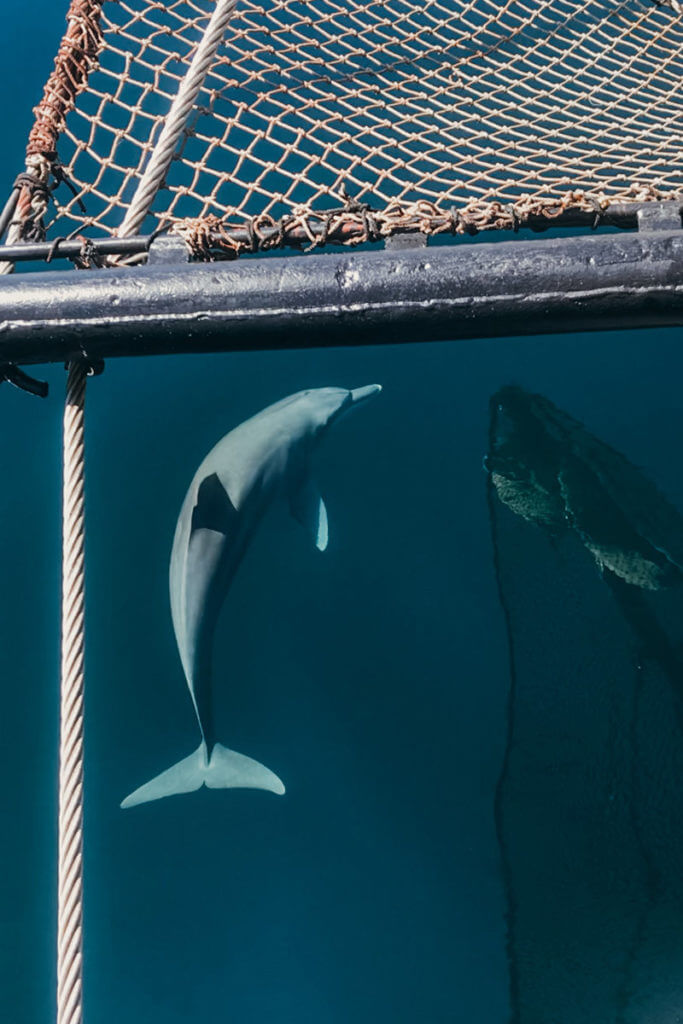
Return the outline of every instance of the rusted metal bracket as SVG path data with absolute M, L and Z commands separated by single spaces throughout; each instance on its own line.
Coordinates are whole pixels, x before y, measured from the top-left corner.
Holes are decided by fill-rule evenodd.
M 680 202 L 661 201 L 652 203 L 645 203 L 638 210 L 637 215 L 638 231 L 673 231 L 682 229 L 682 207 Z
M 178 236 L 170 234 L 162 234 L 152 240 L 148 250 L 147 266 L 158 266 L 182 263 L 189 263 L 189 250 L 183 239 Z
M 424 248 L 428 245 L 428 236 L 422 232 L 417 231 L 415 232 L 400 232 L 390 236 L 386 240 L 384 244 L 385 249 L 392 251 L 398 251 L 407 249 Z

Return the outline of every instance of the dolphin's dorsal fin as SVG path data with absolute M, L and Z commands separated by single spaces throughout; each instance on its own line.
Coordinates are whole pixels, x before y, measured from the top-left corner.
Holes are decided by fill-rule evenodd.
M 231 521 L 236 515 L 236 511 L 224 487 L 216 473 L 212 473 L 203 479 L 198 488 L 196 502 L 192 512 L 191 533 L 203 529 L 224 533 L 229 529 Z
M 309 534 L 320 551 L 324 551 L 328 543 L 328 521 L 326 507 L 317 487 L 313 480 L 309 476 L 301 486 L 290 495 L 290 507 L 292 515 L 304 528 Z

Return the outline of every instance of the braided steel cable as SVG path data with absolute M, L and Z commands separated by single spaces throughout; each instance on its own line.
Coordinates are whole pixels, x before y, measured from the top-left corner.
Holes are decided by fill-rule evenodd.
M 4 244 L 8 246 L 12 246 L 21 242 L 22 226 L 23 221 L 18 218 L 14 211 L 12 220 L 7 231 L 7 236 Z M 10 261 L 0 261 L 0 275 L 7 275 L 13 273 L 16 265 Z M 20 195 L 15 208 L 21 203 L 22 196 Z
M 57 1017 L 57 1024 L 82 1024 L 82 889 L 84 641 L 84 414 L 87 367 L 80 361 L 69 363 L 63 426 L 63 553 L 61 685 L 59 795 Z
M 217 51 L 238 0 L 218 0 L 210 21 L 172 104 L 160 135 L 123 220 L 116 233 L 120 237 L 138 234 L 142 224 L 149 211 L 157 193 L 162 186 L 191 112 L 207 75 L 211 69 Z

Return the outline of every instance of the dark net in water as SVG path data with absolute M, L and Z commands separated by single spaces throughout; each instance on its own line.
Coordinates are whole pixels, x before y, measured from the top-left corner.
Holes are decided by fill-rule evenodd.
M 675 509 L 640 470 L 544 397 L 507 387 L 493 397 L 488 467 L 490 508 L 499 592 L 508 628 L 510 675 L 506 749 L 496 797 L 496 819 L 507 904 L 508 950 L 513 1018 L 517 1022 L 658 1019 L 674 1016 L 680 1003 L 683 957 L 678 937 L 683 923 L 683 887 L 679 867 L 683 851 L 683 827 L 678 809 L 683 758 L 683 657 L 679 638 L 683 612 L 683 522 Z

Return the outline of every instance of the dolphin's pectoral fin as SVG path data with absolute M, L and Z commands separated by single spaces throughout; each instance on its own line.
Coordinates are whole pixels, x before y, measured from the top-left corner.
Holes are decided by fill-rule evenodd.
M 174 795 L 196 791 L 204 784 L 209 788 L 248 788 L 269 791 L 281 796 L 286 791 L 283 783 L 273 772 L 257 761 L 220 745 L 215 745 L 208 760 L 205 746 L 203 742 L 196 751 L 133 792 L 121 804 L 122 809 Z
M 317 548 L 322 551 L 326 549 L 328 542 L 328 521 L 326 507 L 315 483 L 311 478 L 307 478 L 301 486 L 290 495 L 290 508 L 293 516 L 312 537 Z
M 226 491 L 217 474 L 213 473 L 206 477 L 199 486 L 197 493 L 197 500 L 192 512 L 191 528 L 192 532 L 203 529 L 224 533 L 228 531 L 231 521 L 236 517 L 237 513 Z

